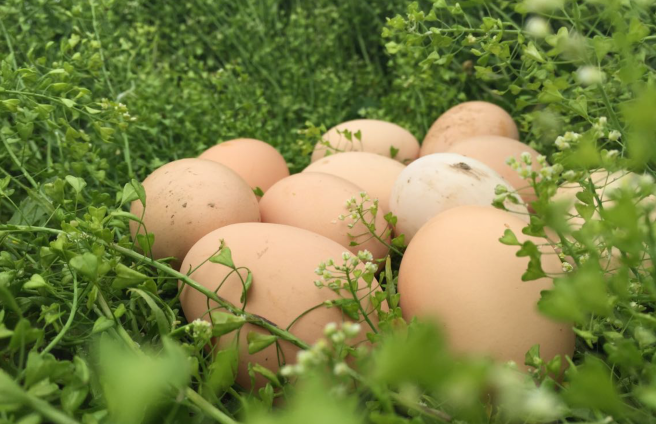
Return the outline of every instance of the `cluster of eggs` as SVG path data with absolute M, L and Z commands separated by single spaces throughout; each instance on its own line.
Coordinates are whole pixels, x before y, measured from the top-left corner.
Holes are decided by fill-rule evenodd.
M 377 261 L 387 256 L 391 236 L 403 234 L 408 245 L 401 263 L 398 288 L 405 319 L 417 316 L 439 319 L 454 349 L 522 363 L 526 351 L 538 342 L 544 358 L 573 353 L 574 336 L 568 326 L 552 322 L 540 315 L 535 307 L 541 291 L 551 287 L 547 278 L 525 284 L 521 279 L 529 259 L 517 257 L 515 248 L 497 242 L 505 229 L 511 229 L 521 239 L 528 213 L 526 205 L 535 195 L 505 160 L 528 151 L 535 160 L 536 152 L 518 140 L 518 129 L 510 116 L 501 107 L 485 102 L 464 102 L 441 115 L 430 129 L 421 147 L 414 136 L 396 124 L 375 120 L 348 121 L 329 130 L 315 148 L 310 165 L 302 172 L 291 177 L 285 160 L 272 146 L 254 139 L 231 140 L 212 147 L 197 158 L 177 160 L 158 168 L 143 183 L 146 193 L 146 209 L 139 200 L 133 203 L 131 212 L 142 220 L 131 224 L 132 235 L 145 232 L 154 234 L 153 259 L 169 258 L 184 273 L 228 301 L 239 305 L 243 286 L 239 275 L 221 264 L 208 262 L 223 240 L 231 250 L 234 263 L 253 273 L 245 310 L 287 329 L 309 344 L 318 340 L 326 323 L 349 320 L 336 308 L 313 308 L 338 295 L 315 287 L 317 264 L 341 257 L 345 249 L 353 253 L 367 249 Z M 285 341 L 249 355 L 244 337 L 240 338 L 239 384 L 250 386 L 247 364 L 254 361 L 276 372 L 281 351 L 288 363 L 295 359 L 295 348 Z M 187 320 L 209 319 L 209 311 L 217 307 L 198 291 L 184 286 L 180 299 Z M 372 237 L 362 220 L 352 219 L 347 200 L 357 198 L 365 209 L 376 205 L 373 223 L 380 237 Z M 499 184 L 519 193 L 524 203 L 506 205 L 514 214 L 490 207 Z M 562 267 L 556 254 L 546 254 L 543 260 L 544 270 L 556 272 Z M 389 211 L 398 218 L 392 229 L 384 217 Z M 229 342 L 222 336 L 218 347 Z M 244 331 L 263 331 L 253 326 Z M 256 193 L 265 192 L 259 200 Z

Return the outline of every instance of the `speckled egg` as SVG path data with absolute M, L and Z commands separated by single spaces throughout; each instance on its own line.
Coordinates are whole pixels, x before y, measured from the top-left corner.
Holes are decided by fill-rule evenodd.
M 390 202 L 390 210 L 398 219 L 396 226 L 396 234 L 404 234 L 406 243 L 410 241 L 421 227 L 433 217 L 451 208 L 466 205 L 491 205 L 495 197 L 495 189 L 497 185 L 505 186 L 508 191 L 515 190 L 492 169 L 477 160 L 453 153 L 439 153 L 422 157 L 411 164 L 400 173 L 393 187 Z M 525 206 L 506 202 L 506 208 L 521 215 L 524 219 L 528 220 L 528 212 Z
M 516 188 L 523 201 L 527 203 L 534 202 L 537 198 L 534 190 L 526 180 L 522 179 L 518 172 L 510 167 L 507 163 L 507 159 L 512 157 L 520 162 L 522 153 L 526 152 L 531 155 L 532 163 L 532 169 L 538 171 L 542 168 L 537 161 L 539 153 L 529 146 L 517 140 L 508 137 L 484 135 L 469 138 L 454 144 L 446 151 L 449 153 L 456 153 L 479 161 L 487 165 L 494 170 L 512 186 Z
M 305 229 L 324 236 L 340 244 L 356 254 L 361 250 L 369 250 L 375 259 L 381 259 L 387 255 L 388 249 L 385 245 L 373 237 L 363 222 L 359 220 L 352 229 L 348 226 L 356 222 L 345 204 L 348 199 L 355 198 L 358 204 L 363 203 L 363 210 L 371 210 L 372 200 L 365 201 L 359 194 L 364 191 L 354 184 L 339 177 L 327 174 L 307 172 L 288 177 L 275 184 L 263 197 L 260 202 L 260 211 L 263 222 L 289 225 Z M 378 211 L 373 222 L 377 234 L 389 244 L 389 230 L 382 211 Z M 368 213 L 364 216 L 369 225 L 372 221 L 372 215 Z M 350 245 L 357 242 L 355 246 Z
M 379 120 L 369 119 L 359 119 L 342 123 L 332 128 L 322 136 L 322 141 L 316 144 L 311 160 L 314 162 L 326 156 L 333 154 L 352 151 L 361 151 L 373 153 L 390 158 L 405 164 L 410 162 L 418 157 L 420 147 L 418 141 L 410 132 L 396 124 Z M 344 131 L 352 133 L 350 141 Z M 360 140 L 354 135 L 360 131 Z
M 340 323 L 349 320 L 338 307 L 315 307 L 329 301 L 338 299 L 338 295 L 328 288 L 317 288 L 313 282 L 319 277 L 315 274 L 316 267 L 330 258 L 341 264 L 344 247 L 329 239 L 306 230 L 285 225 L 262 223 L 245 223 L 227 226 L 209 233 L 192 247 L 181 266 L 184 271 L 195 269 L 190 278 L 211 290 L 217 291 L 218 296 L 237 306 L 241 306 L 242 283 L 239 277 L 224 265 L 204 261 L 216 253 L 222 239 L 230 249 L 235 266 L 248 268 L 252 274 L 252 284 L 246 297 L 245 311 L 262 317 L 280 328 L 288 328 L 292 334 L 307 343 L 312 344 L 322 337 L 324 328 L 330 322 Z M 295 363 L 298 349 L 288 341 L 278 340 L 282 356 L 278 356 L 275 344 L 253 354 L 248 353 L 246 337 L 252 331 L 267 334 L 265 330 L 252 324 L 245 324 L 241 329 L 239 337 L 239 359 L 237 383 L 247 388 L 251 386 L 248 370 L 248 362 L 260 364 L 274 372 L 278 371 L 282 358 L 287 363 Z M 188 322 L 200 318 L 210 321 L 208 310 L 218 306 L 213 302 L 209 302 L 205 296 L 189 286 L 185 286 L 179 299 Z M 230 345 L 236 333 L 232 333 L 218 340 L 219 349 Z M 266 381 L 259 373 L 256 378 L 256 386 L 263 386 Z M 368 301 L 362 307 L 369 313 L 373 311 Z M 365 340 L 364 322 L 361 335 L 354 340 Z M 375 313 L 370 313 L 370 318 L 376 323 Z M 246 271 L 242 270 L 242 278 L 246 278 Z M 362 289 L 367 287 L 360 279 Z M 219 289 L 219 285 L 227 277 L 226 281 Z M 372 287 L 378 286 L 374 279 Z M 308 311 L 302 318 L 295 319 Z
M 208 160 L 198 159 L 182 159 L 164 165 L 156 170 L 143 181 L 146 197 L 146 211 L 138 199 L 131 204 L 131 213 L 141 218 L 143 213 L 143 222 L 148 232 L 154 234 L 154 244 L 152 248 L 152 255 L 154 259 L 173 257 L 177 259 L 173 264 L 178 264 L 185 256 L 190 248 L 204 235 L 218 228 L 235 223 L 260 221 L 258 201 L 247 183 L 230 169 L 222 165 Z M 136 237 L 137 231 L 145 234 L 144 227 L 131 220 L 130 227 L 132 238 Z
M 290 175 L 285 159 L 274 147 L 264 142 L 254 139 L 243 138 L 223 142 L 208 149 L 199 156 L 200 159 L 211 160 L 222 164 L 231 169 L 246 181 L 253 190 L 258 187 L 265 192 L 278 181 Z
M 472 101 L 462 103 L 446 111 L 431 126 L 424 139 L 421 147 L 420 156 L 447 151 L 455 143 L 470 137 L 484 135 L 494 135 L 517 139 L 519 135 L 517 127 L 511 116 L 502 108 L 491 103 L 480 101 Z
M 498 241 L 506 229 L 511 229 L 521 242 L 530 238 L 521 233 L 525 223 L 508 212 L 482 206 L 461 206 L 447 211 L 433 218 L 416 234 L 405 253 L 400 268 L 398 288 L 402 310 L 406 320 L 418 317 L 437 320 L 444 328 L 450 345 L 455 352 L 492 357 L 500 361 L 513 361 L 522 369 L 526 353 L 534 344 L 540 344 L 541 357 L 547 361 L 558 355 L 573 355 L 575 338 L 570 324 L 554 322 L 540 314 L 537 309 L 540 292 L 552 288 L 552 280 L 544 278 L 528 282 L 522 281 L 522 274 L 526 271 L 529 258 L 516 256 L 518 247 L 505 245 Z M 552 249 L 541 257 L 545 272 L 560 272 L 562 265 Z M 533 239 L 536 244 L 543 244 L 543 240 Z
M 392 159 L 371 153 L 363 152 L 351 152 L 328 156 L 309 165 L 303 172 L 320 172 L 338 176 L 360 187 L 368 193 L 371 198 L 378 198 L 380 207 L 385 211 L 389 211 L 389 201 L 392 188 L 399 174 L 405 169 L 404 165 Z

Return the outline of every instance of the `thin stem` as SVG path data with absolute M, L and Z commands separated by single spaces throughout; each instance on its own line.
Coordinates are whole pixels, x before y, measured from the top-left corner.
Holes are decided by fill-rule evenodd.
M 238 422 L 234 420 L 223 412 L 215 407 L 191 388 L 187 387 L 185 391 L 185 394 L 189 400 L 197 406 L 210 417 L 222 424 L 238 424 Z
M 60 332 L 57 335 L 48 345 L 42 352 L 42 355 L 47 353 L 54 348 L 57 344 L 64 336 L 72 324 L 76 313 L 77 308 L 78 296 L 78 283 L 76 274 L 72 272 L 73 282 L 73 300 L 71 308 L 71 312 L 67 321 Z
M 353 297 L 358 304 L 359 309 L 368 325 L 370 326 L 373 332 L 377 334 L 378 332 L 376 328 L 369 318 L 361 303 L 359 297 L 358 299 L 357 292 L 352 287 L 353 280 L 351 278 L 350 273 L 348 270 L 346 273 L 346 277 L 349 289 Z
M 8 143 L 4 135 L 0 133 L 0 137 L 11 159 L 14 163 L 21 171 L 26 178 L 35 189 L 38 189 L 38 185 L 29 173 L 23 166 L 15 155 Z
M 101 61 L 103 73 L 107 85 L 113 97 L 115 97 L 115 93 L 109 78 L 105 63 L 105 59 L 104 55 L 101 41 L 98 29 L 97 21 L 95 11 L 94 2 L 93 0 L 89 0 L 89 4 L 91 8 L 92 16 L 92 23 L 96 39 L 98 43 L 99 47 L 99 53 Z

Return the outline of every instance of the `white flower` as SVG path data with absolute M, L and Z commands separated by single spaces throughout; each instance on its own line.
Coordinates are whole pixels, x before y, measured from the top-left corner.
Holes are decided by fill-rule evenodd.
M 372 274 L 376 272 L 378 268 L 376 265 L 371 262 L 367 262 L 365 265 L 365 272 L 368 273 Z
M 562 264 L 562 268 L 563 272 L 570 272 L 573 270 L 573 266 L 568 262 L 563 262 Z
M 529 152 L 522 152 L 520 156 L 522 161 L 523 162 L 527 165 L 531 165 L 532 163 L 532 158 Z
M 560 150 L 566 150 L 570 148 L 571 147 L 569 143 L 566 142 L 562 136 L 558 136 L 560 137 L 557 137 L 555 143 L 556 147 Z
M 342 327 L 343 330 L 346 336 L 350 338 L 357 336 L 360 333 L 361 329 L 361 325 L 358 323 L 349 322 L 345 322 Z
M 527 20 L 526 26 L 526 31 L 532 36 L 538 38 L 543 38 L 551 33 L 551 28 L 549 24 L 546 20 L 541 17 L 532 17 Z
M 605 79 L 605 74 L 599 68 L 594 66 L 587 65 L 578 69 L 576 73 L 579 82 L 584 85 L 590 85 L 602 83 Z
M 294 375 L 295 373 L 295 369 L 293 366 L 289 365 L 284 365 L 280 370 L 280 374 L 284 377 L 290 377 Z
M 343 252 L 342 254 L 342 258 L 344 261 L 348 261 L 351 257 L 351 254 L 348 252 Z
M 348 374 L 350 369 L 349 368 L 347 364 L 343 362 L 340 362 L 334 366 L 334 370 L 333 370 L 335 375 L 340 376 Z
M 471 34 L 470 33 L 467 37 L 467 41 L 469 44 L 473 44 L 477 42 L 477 38 Z
M 545 166 L 547 162 L 546 160 L 546 156 L 542 155 L 538 155 L 536 159 L 537 159 L 538 164 L 542 165 L 540 166 Z
M 576 141 L 580 139 L 581 138 L 581 134 L 575 132 L 567 131 L 564 135 L 565 142 L 566 141 Z
M 372 253 L 367 250 L 363 250 L 358 252 L 358 258 L 362 261 L 372 261 L 373 259 Z
M 336 332 L 337 330 L 337 324 L 334 322 L 329 322 L 324 328 L 324 333 L 326 336 L 330 336 Z
M 346 337 L 345 338 L 345 334 L 341 331 L 338 331 L 336 332 L 330 336 L 332 341 L 336 344 L 340 344 L 344 342 Z
M 508 187 L 502 184 L 499 184 L 495 186 L 495 193 L 496 195 L 500 195 L 504 194 L 508 192 Z
M 311 364 L 313 363 L 315 358 L 313 353 L 311 351 L 307 350 L 302 350 L 297 353 L 297 362 L 302 365 L 306 366 Z
M 620 132 L 616 130 L 611 130 L 608 135 L 608 139 L 611 141 L 617 141 L 620 139 L 621 135 L 621 133 Z

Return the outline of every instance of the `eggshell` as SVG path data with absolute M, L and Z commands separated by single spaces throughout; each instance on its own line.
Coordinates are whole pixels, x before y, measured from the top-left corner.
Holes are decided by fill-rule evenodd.
M 190 249 L 201 237 L 215 229 L 234 223 L 260 221 L 258 202 L 250 187 L 240 177 L 227 167 L 209 160 L 197 159 L 182 159 L 167 164 L 157 169 L 144 180 L 143 184 L 146 194 L 146 208 L 143 221 L 148 232 L 155 236 L 152 254 L 154 260 L 172 256 L 181 261 Z M 131 213 L 141 218 L 144 209 L 140 200 L 131 203 Z M 132 220 L 129 226 L 134 239 L 138 228 L 140 233 L 145 233 L 144 228 Z
M 262 198 L 260 204 L 260 211 L 263 222 L 283 224 L 305 229 L 329 238 L 356 254 L 362 250 L 369 250 L 375 259 L 381 259 L 387 255 L 388 249 L 385 245 L 373 237 L 361 221 L 352 228 L 347 226 L 354 222 L 345 203 L 354 196 L 359 204 L 362 199 L 359 194 L 364 190 L 354 184 L 333 175 L 307 172 L 288 177 L 275 184 Z M 377 235 L 384 236 L 388 229 L 382 211 L 378 211 L 374 222 Z M 372 207 L 372 201 L 366 201 L 365 208 Z M 337 219 L 341 215 L 347 216 L 344 220 Z M 355 246 L 350 246 L 351 242 L 361 243 Z M 389 235 L 383 239 L 389 244 Z M 370 222 L 371 216 L 367 214 L 366 219 Z
M 393 123 L 371 119 L 360 119 L 344 122 L 332 128 L 322 136 L 322 140 L 328 142 L 330 146 L 320 143 L 316 144 L 311 160 L 314 162 L 328 155 L 344 152 L 355 151 L 370 152 L 396 160 L 402 163 L 409 163 L 418 157 L 420 147 L 416 138 L 407 130 Z M 359 141 L 353 134 L 350 142 L 343 133 L 344 129 L 354 134 L 360 131 L 361 136 Z M 398 150 L 393 158 L 391 147 Z
M 230 269 L 220 264 L 204 261 L 216 253 L 222 238 L 231 250 L 233 261 L 237 267 L 246 267 L 252 272 L 252 284 L 246 299 L 245 311 L 265 318 L 284 330 L 300 315 L 325 301 L 338 299 L 337 294 L 327 288 L 318 289 L 313 283 L 318 277 L 314 271 L 319 264 L 333 258 L 337 264 L 341 264 L 344 247 L 333 241 L 307 230 L 278 224 L 258 223 L 244 223 L 228 226 L 211 232 L 196 243 L 189 252 L 182 265 L 183 272 L 194 269 L 191 278 L 210 290 L 216 290 L 229 273 Z M 332 321 L 337 323 L 349 320 L 338 307 L 319 307 L 309 312 L 296 321 L 289 331 L 310 345 L 322 337 L 325 325 Z M 248 323 L 242 327 L 239 342 L 240 355 L 237 382 L 244 387 L 251 387 L 247 366 L 249 362 L 258 363 L 276 373 L 279 368 L 275 344 L 255 354 L 248 354 L 246 336 L 251 331 L 267 334 L 266 330 Z M 181 292 L 180 300 L 185 316 L 189 322 L 199 318 L 209 321 L 207 297 L 186 285 Z M 242 282 L 234 272 L 226 281 L 217 293 L 222 298 L 237 306 L 241 306 Z M 287 363 L 294 363 L 298 349 L 288 341 L 279 340 L 281 350 Z M 218 347 L 225 348 L 233 339 L 233 334 L 219 338 Z M 263 386 L 266 381 L 259 374 L 256 379 L 256 386 Z M 362 334 L 355 340 L 364 340 L 366 332 L 363 324 Z M 372 312 L 372 307 L 368 304 L 363 306 L 367 312 Z M 209 308 L 217 308 L 216 302 L 209 302 Z M 375 312 L 368 315 L 375 324 Z M 371 287 L 377 287 L 378 283 L 374 280 Z M 361 279 L 361 289 L 366 287 Z M 247 276 L 244 270 L 242 277 Z
M 511 116 L 502 108 L 491 103 L 480 101 L 471 101 L 462 103 L 446 111 L 435 121 L 427 133 L 421 147 L 420 156 L 447 151 L 456 142 L 475 136 L 484 135 L 496 135 L 516 139 L 520 139 L 517 127 Z
M 552 288 L 552 280 L 545 278 L 524 283 L 520 278 L 526 270 L 529 258 L 516 256 L 517 247 L 501 244 L 498 240 L 506 229 L 511 229 L 520 241 L 532 240 L 521 232 L 526 223 L 509 213 L 485 206 L 461 206 L 445 212 L 435 217 L 420 230 L 410 244 L 403 257 L 400 269 L 398 287 L 404 318 L 421 317 L 436 319 L 444 326 L 451 347 L 457 352 L 479 355 L 489 355 L 500 361 L 513 361 L 523 368 L 525 354 L 534 344 L 540 344 L 541 357 L 548 361 L 556 355 L 572 355 L 574 351 L 574 335 L 568 324 L 552 322 L 538 312 L 536 304 L 540 298 L 540 291 Z M 541 258 L 545 272 L 560 272 L 560 262 L 554 251 L 549 246 Z M 541 239 L 532 239 L 541 244 Z
M 539 153 L 527 145 L 515 139 L 499 136 L 486 135 L 469 138 L 453 144 L 446 152 L 459 154 L 479 161 L 487 165 L 494 170 L 512 186 L 517 189 L 524 202 L 528 203 L 538 200 L 534 190 L 527 181 L 521 178 L 517 171 L 512 169 L 506 162 L 510 157 L 520 160 L 520 155 L 524 152 L 528 152 L 532 158 L 532 169 L 538 171 L 542 168 L 537 161 Z
M 199 156 L 200 159 L 211 160 L 222 164 L 231 169 L 244 179 L 253 190 L 257 187 L 266 192 L 276 182 L 290 175 L 285 159 L 274 147 L 264 142 L 254 139 L 243 138 L 223 142 L 208 149 Z
M 404 165 L 396 161 L 376 154 L 364 152 L 350 152 L 337 155 L 331 155 L 309 165 L 303 172 L 321 172 L 337 176 L 351 182 L 365 190 L 373 198 L 378 198 L 380 207 L 387 212 L 389 208 L 389 201 L 392 188 L 399 174 L 405 169 Z
M 504 185 L 510 191 L 515 190 L 491 168 L 476 160 L 452 153 L 440 153 L 422 157 L 414 162 L 401 172 L 393 187 L 390 203 L 390 210 L 398 219 L 396 226 L 396 233 L 405 235 L 406 243 L 410 241 L 421 227 L 433 217 L 448 209 L 464 205 L 491 205 L 495 197 L 495 186 Z M 528 213 L 525 206 L 512 204 L 507 201 L 506 206 L 509 210 L 524 214 L 523 217 L 528 221 Z

